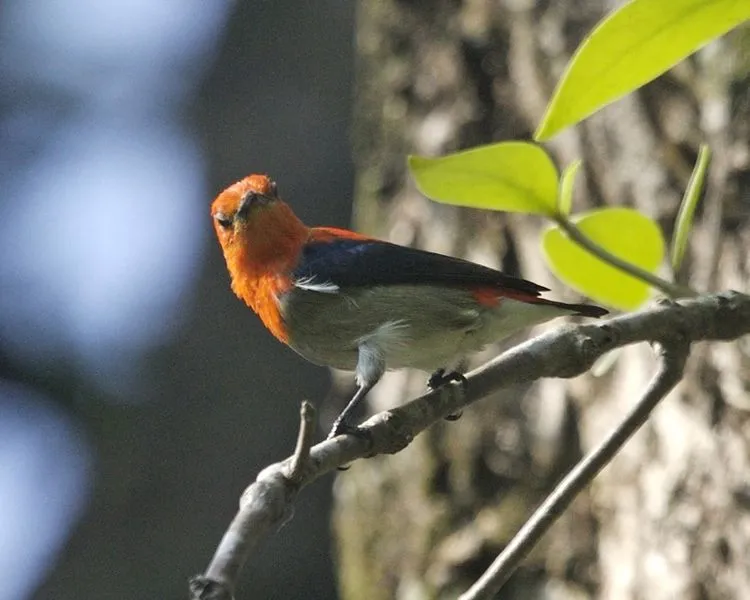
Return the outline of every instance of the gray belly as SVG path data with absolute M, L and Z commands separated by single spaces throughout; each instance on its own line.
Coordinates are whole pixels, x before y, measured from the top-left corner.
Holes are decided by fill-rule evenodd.
M 289 345 L 309 361 L 341 369 L 355 370 L 358 347 L 363 339 L 375 340 L 382 350 L 388 368 L 414 367 L 429 371 L 446 365 L 466 352 L 480 349 L 487 341 L 476 337 L 486 317 L 485 310 L 479 309 L 471 294 L 462 290 L 434 289 L 428 286 L 399 285 L 355 289 L 330 293 L 295 288 L 280 299 L 280 305 L 289 336 Z M 394 323 L 390 328 L 381 326 Z

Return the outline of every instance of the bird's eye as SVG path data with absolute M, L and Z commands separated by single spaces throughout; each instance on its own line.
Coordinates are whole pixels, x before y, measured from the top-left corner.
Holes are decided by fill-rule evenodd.
M 275 181 L 270 181 L 269 190 L 271 196 L 275 198 L 278 197 L 278 193 L 277 184 Z
M 227 229 L 231 228 L 233 223 L 233 219 L 225 214 L 219 212 L 214 215 L 215 219 L 223 229 Z

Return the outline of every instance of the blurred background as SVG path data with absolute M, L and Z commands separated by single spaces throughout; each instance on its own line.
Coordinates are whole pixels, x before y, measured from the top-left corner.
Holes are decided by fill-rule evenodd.
M 0 175 L 3 192 L 0 201 L 0 553 L 1 598 L 20 600 L 27 598 L 185 598 L 188 577 L 204 569 L 235 510 L 241 492 L 261 468 L 290 454 L 295 440 L 299 402 L 305 397 L 318 402 L 328 394 L 329 376 L 276 343 L 232 293 L 208 214 L 209 203 L 219 190 L 251 172 L 269 172 L 304 221 L 342 226 L 349 223 L 353 179 L 349 138 L 352 92 L 354 3 L 335 0 L 288 3 L 266 1 L 136 0 L 5 0 L 0 18 Z M 248 564 L 241 593 L 262 598 L 335 597 L 329 531 L 330 479 L 306 489 L 292 521 Z

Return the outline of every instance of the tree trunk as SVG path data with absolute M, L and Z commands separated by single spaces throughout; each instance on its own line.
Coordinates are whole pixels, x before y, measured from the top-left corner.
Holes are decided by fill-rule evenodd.
M 420 196 L 405 170 L 405 154 L 437 155 L 493 141 L 530 138 L 564 66 L 582 38 L 615 2 L 518 0 L 432 1 L 361 0 L 357 35 L 358 71 L 355 142 L 357 166 L 356 227 L 370 234 L 499 267 L 551 287 L 557 299 L 574 299 L 543 267 L 539 247 L 540 219 L 439 206 Z M 629 347 L 604 376 L 550 381 L 505 390 L 472 406 L 457 423 L 437 423 L 399 454 L 358 462 L 336 480 L 334 524 L 338 541 L 340 584 L 343 598 L 453 598 L 479 576 L 562 474 L 615 424 L 644 388 L 655 363 L 650 347 Z M 750 410 L 748 343 L 695 347 L 685 380 L 656 411 L 653 418 L 541 542 L 502 592 L 501 598 L 740 598 L 750 589 Z M 556 138 L 548 146 L 560 166 L 580 157 L 585 162 L 575 209 L 606 205 L 632 205 L 661 222 L 667 239 L 700 142 L 707 141 L 714 152 L 707 193 L 697 218 L 685 270 L 697 290 L 744 289 L 748 276 L 750 177 L 750 64 L 747 27 L 716 42 L 663 77 Z M 369 399 L 372 410 L 385 409 L 424 390 L 425 374 L 404 371 L 388 374 Z

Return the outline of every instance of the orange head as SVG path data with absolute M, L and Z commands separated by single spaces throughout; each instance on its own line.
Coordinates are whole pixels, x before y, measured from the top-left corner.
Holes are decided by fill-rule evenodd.
M 216 233 L 223 250 L 230 271 L 235 277 L 237 269 L 271 271 L 291 259 L 296 259 L 296 254 L 308 236 L 308 229 L 278 196 L 276 184 L 268 176 L 255 174 L 247 177 L 225 189 L 212 203 L 211 212 Z
M 269 328 L 281 339 L 278 311 L 275 300 L 276 294 L 290 285 L 288 274 L 295 266 L 302 247 L 310 235 L 310 231 L 278 196 L 276 185 L 265 175 L 251 175 L 225 189 L 212 203 L 211 212 L 217 236 L 221 245 L 232 282 L 232 290 L 259 314 Z

